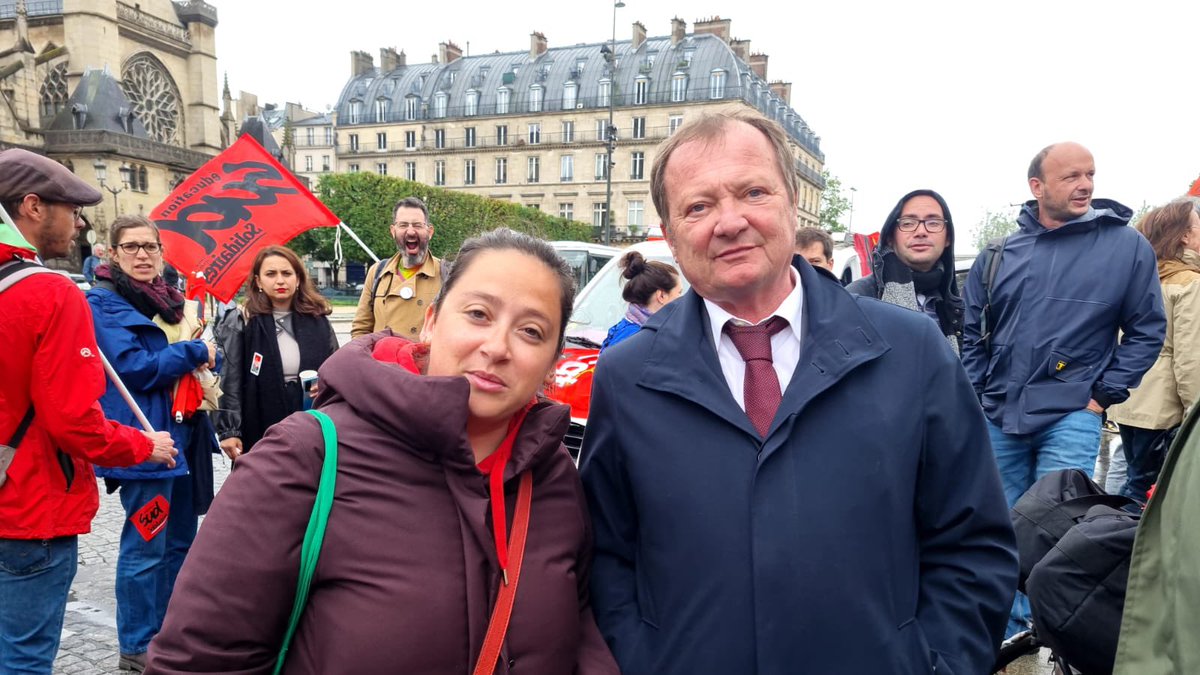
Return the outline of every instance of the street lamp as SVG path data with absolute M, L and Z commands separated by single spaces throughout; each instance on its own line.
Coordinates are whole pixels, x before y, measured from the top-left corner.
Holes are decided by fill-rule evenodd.
M 849 221 L 848 230 L 852 232 L 853 221 L 854 205 L 855 196 L 857 191 L 856 187 L 851 186 L 849 189 L 851 193 L 850 207 L 849 212 Z
M 97 158 L 93 166 L 97 180 L 101 187 L 112 193 L 114 200 L 114 209 L 113 220 L 118 216 L 118 204 L 117 195 L 122 192 L 130 186 L 132 170 L 126 163 L 122 162 L 119 171 L 121 178 L 122 185 L 117 187 L 111 186 L 106 183 L 107 175 L 107 169 L 106 165 L 102 159 Z
M 605 209 L 603 217 L 603 243 L 607 245 L 611 243 L 612 218 L 611 214 L 612 200 L 612 184 L 613 154 L 615 150 L 616 136 L 616 129 L 614 125 L 614 100 L 616 92 L 616 61 L 615 48 L 616 10 L 625 6 L 623 0 L 617 0 L 613 3 L 612 36 L 609 46 L 601 50 L 608 66 L 609 81 L 608 104 L 608 122 L 605 130 L 606 152 L 606 194 Z

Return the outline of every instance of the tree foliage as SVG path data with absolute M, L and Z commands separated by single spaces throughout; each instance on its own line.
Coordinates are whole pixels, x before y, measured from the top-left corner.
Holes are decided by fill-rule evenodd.
M 432 253 L 441 258 L 451 258 L 467 238 L 498 227 L 506 227 L 548 240 L 588 240 L 591 234 L 591 225 L 546 214 L 538 210 L 511 203 L 443 189 L 368 172 L 323 174 L 314 193 L 382 259 L 393 255 L 397 249 L 389 231 L 395 202 L 412 195 L 423 200 L 429 209 L 429 219 L 435 230 L 430 246 Z M 325 261 L 334 261 L 335 228 L 318 228 L 301 234 L 289 244 L 298 252 Z M 343 257 L 351 261 L 370 261 L 370 256 L 348 237 L 342 236 Z
M 977 249 L 981 251 L 985 248 L 988 242 L 1016 231 L 1018 227 L 1015 214 L 1011 211 L 994 211 L 988 210 L 982 218 L 973 229 L 974 237 L 974 243 Z
M 848 225 L 841 223 L 842 215 L 851 209 L 850 201 L 841 193 L 841 183 L 840 179 L 832 175 L 826 170 L 822 170 L 822 177 L 825 182 L 825 187 L 821 194 L 819 209 L 819 219 L 821 228 L 831 232 L 843 232 L 848 229 Z

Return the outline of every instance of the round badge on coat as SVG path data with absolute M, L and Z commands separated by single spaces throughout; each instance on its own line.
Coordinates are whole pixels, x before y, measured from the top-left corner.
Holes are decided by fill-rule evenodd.
M 404 287 L 400 289 L 400 297 L 406 300 L 411 299 L 415 293 L 412 287 Z

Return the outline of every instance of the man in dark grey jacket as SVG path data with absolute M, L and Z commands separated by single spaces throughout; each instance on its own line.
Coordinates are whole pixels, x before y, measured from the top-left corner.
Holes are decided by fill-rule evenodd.
M 948 206 L 940 194 L 931 189 L 913 190 L 900 199 L 888 216 L 880 232 L 880 245 L 872 254 L 872 274 L 857 280 L 846 287 L 853 294 L 877 298 L 886 302 L 925 313 L 937 323 L 956 354 L 961 352 L 964 308 L 955 276 L 954 227 Z
M 1010 507 L 1039 477 L 1058 469 L 1077 468 L 1091 472 L 1097 455 L 1104 409 L 1125 399 L 1160 354 L 1166 326 L 1154 252 L 1142 235 L 1127 225 L 1133 212 L 1115 201 L 1093 198 L 1095 165 L 1090 151 L 1075 143 L 1060 143 L 1042 149 L 1029 165 L 1028 180 L 1035 199 L 1025 204 L 1018 219 L 1019 230 L 1006 238 L 1000 250 L 990 293 L 986 287 L 991 254 L 985 250 L 976 261 L 967 279 L 963 362 L 987 417 L 989 432 Z M 1017 611 L 1009 635 L 1023 628 Z

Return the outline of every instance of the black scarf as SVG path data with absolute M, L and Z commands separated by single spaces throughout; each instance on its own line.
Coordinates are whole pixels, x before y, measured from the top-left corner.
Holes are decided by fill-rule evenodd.
M 912 270 L 912 276 L 915 289 L 917 293 L 924 295 L 942 295 L 942 290 L 941 286 L 944 272 L 942 263 L 939 260 L 932 269 L 924 272 L 916 270 Z
M 184 298 L 178 289 L 168 286 L 161 276 L 157 276 L 150 282 L 142 282 L 129 277 L 117 264 L 106 264 L 98 266 L 94 272 L 97 279 L 110 281 L 118 294 L 128 301 L 140 313 L 150 320 L 156 315 L 160 315 L 169 324 L 177 324 L 183 317 Z
M 269 313 L 256 315 L 249 320 L 244 331 L 244 347 L 242 415 L 242 446 L 248 450 L 260 439 L 268 428 L 299 409 L 298 402 L 288 395 L 284 377 L 274 315 Z M 331 326 L 324 317 L 293 312 L 291 318 L 294 337 L 300 347 L 300 370 L 316 370 L 331 354 Z M 255 353 L 263 357 L 257 376 L 251 372 Z

